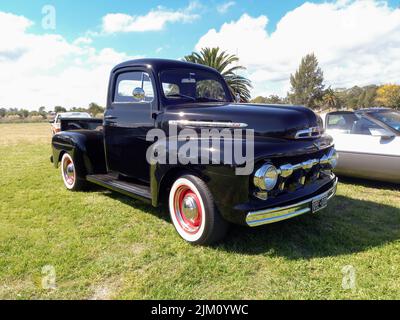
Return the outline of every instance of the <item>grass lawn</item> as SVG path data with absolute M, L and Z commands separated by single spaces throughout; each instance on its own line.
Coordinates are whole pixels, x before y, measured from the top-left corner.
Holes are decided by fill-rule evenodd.
M 169 220 L 168 214 L 138 201 L 98 188 L 89 192 L 71 193 L 64 188 L 59 171 L 53 168 L 49 161 L 50 151 L 50 125 L 43 124 L 0 124 L 0 298 L 5 299 L 250 299 L 400 299 L 400 186 L 349 180 L 340 183 L 337 196 L 328 209 L 315 216 L 307 215 L 276 224 L 253 229 L 234 225 L 224 243 L 208 248 L 191 246 L 180 239 Z M 56 274 L 56 289 L 42 289 L 44 265 L 54 267 Z M 343 271 L 344 266 L 351 266 L 355 272 L 355 289 L 342 288 Z

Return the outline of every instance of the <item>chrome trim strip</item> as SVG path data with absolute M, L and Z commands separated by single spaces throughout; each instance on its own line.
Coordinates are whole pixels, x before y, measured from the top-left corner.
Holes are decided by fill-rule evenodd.
M 203 127 L 215 127 L 234 128 L 244 128 L 248 127 L 248 124 L 244 123 L 221 122 L 205 121 L 200 121 L 180 120 L 172 120 L 168 121 L 169 125 L 182 125 L 186 126 Z
M 324 155 L 321 159 L 310 159 L 303 162 L 292 165 L 290 163 L 282 165 L 278 168 L 278 172 L 282 177 L 286 178 L 292 175 L 294 171 L 301 169 L 308 170 L 319 164 L 322 165 L 331 165 L 331 162 L 335 159 L 336 151 L 335 149 L 331 149 L 329 153 Z
M 314 138 L 318 138 L 322 136 L 323 130 L 322 130 L 318 127 L 310 127 L 310 128 L 298 131 L 297 132 L 295 136 L 295 139 L 303 139 Z
M 307 213 L 311 211 L 311 205 L 313 201 L 323 197 L 327 196 L 329 201 L 336 193 L 338 180 L 339 179 L 335 178 L 334 184 L 329 190 L 322 193 L 318 195 L 300 202 L 288 206 L 265 209 L 257 211 L 252 211 L 247 214 L 246 218 L 246 222 L 248 226 L 253 227 L 276 222 L 288 219 Z

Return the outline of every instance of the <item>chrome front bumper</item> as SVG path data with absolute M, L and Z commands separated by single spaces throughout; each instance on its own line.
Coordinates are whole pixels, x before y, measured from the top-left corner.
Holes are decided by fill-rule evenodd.
M 246 222 L 249 227 L 254 227 L 266 224 L 274 223 L 280 221 L 292 218 L 303 214 L 311 212 L 311 206 L 313 201 L 326 196 L 329 201 L 336 193 L 338 180 L 339 179 L 335 178 L 334 184 L 329 190 L 311 198 L 302 201 L 291 205 L 282 207 L 278 207 L 256 211 L 249 212 L 246 217 Z

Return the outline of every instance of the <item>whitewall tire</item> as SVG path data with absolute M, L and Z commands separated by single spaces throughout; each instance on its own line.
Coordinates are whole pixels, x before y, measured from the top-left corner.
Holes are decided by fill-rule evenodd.
M 220 215 L 214 203 L 213 197 L 206 184 L 198 177 L 191 175 L 184 175 L 177 179 L 172 185 L 169 196 L 169 209 L 171 218 L 176 230 L 181 237 L 189 243 L 206 245 L 220 240 L 226 233 L 228 224 Z
M 73 159 L 70 154 L 66 153 L 64 153 L 62 157 L 60 166 L 61 168 L 61 174 L 64 184 L 67 189 L 72 191 L 76 191 L 84 189 L 85 183 L 85 179 L 79 176 L 79 168 L 76 163 Z

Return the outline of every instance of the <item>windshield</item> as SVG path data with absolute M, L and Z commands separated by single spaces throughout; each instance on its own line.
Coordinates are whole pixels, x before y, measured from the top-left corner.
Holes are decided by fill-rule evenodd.
M 160 76 L 163 92 L 167 101 L 172 104 L 194 102 L 231 102 L 231 96 L 222 78 L 214 73 L 201 70 L 191 69 L 175 69 L 163 71 Z
M 400 112 L 396 111 L 388 111 L 386 112 L 378 112 L 373 114 L 374 117 L 382 122 L 396 130 L 400 131 Z

